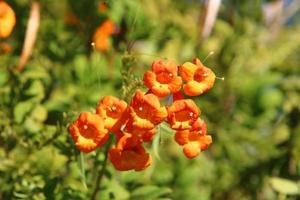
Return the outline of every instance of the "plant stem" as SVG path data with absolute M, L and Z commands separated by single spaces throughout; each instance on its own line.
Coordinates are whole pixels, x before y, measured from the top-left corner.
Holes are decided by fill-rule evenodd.
M 91 200 L 95 200 L 101 186 L 103 178 L 104 175 L 106 170 L 108 157 L 108 151 L 112 140 L 110 139 L 105 148 L 104 152 L 105 156 L 103 162 L 102 167 L 99 171 L 97 176 L 94 190 L 91 197 Z

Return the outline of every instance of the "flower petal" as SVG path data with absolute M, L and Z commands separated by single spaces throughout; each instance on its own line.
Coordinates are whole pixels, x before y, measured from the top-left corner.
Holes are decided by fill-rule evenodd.
M 190 62 L 187 62 L 183 64 L 184 65 L 179 66 L 179 73 L 183 80 L 186 81 L 192 81 L 194 79 L 194 75 L 196 71 L 198 68 L 198 66 Z
M 187 143 L 189 144 L 185 144 L 183 148 L 183 151 L 186 157 L 190 159 L 191 159 L 199 155 L 201 151 L 198 144 L 196 143 Z

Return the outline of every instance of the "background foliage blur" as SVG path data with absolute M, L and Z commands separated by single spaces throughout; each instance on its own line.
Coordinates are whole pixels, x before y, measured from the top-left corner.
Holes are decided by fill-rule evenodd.
M 148 146 L 154 159 L 154 164 L 148 169 L 142 172 L 118 172 L 109 164 L 97 199 L 182 199 L 189 200 L 228 199 L 299 199 L 300 190 L 300 44 L 299 1 L 223 0 L 220 7 L 216 6 L 218 16 L 209 35 L 202 34 L 205 27 L 203 22 L 214 13 L 205 12 L 204 1 L 188 0 L 138 0 L 107 1 L 105 5 L 99 0 L 80 1 L 64 0 L 40 0 L 41 16 L 37 39 L 30 59 L 21 73 L 15 70 L 21 53 L 30 9 L 31 1 L 23 0 L 13 0 L 8 2 L 16 13 L 17 23 L 12 35 L 6 39 L 1 39 L 0 46 L 9 45 L 12 49 L 8 52 L 1 51 L 0 60 L 0 199 L 88 199 L 93 191 L 96 176 L 104 159 L 101 151 L 82 156 L 75 148 L 66 127 L 82 111 L 92 111 L 99 99 L 105 95 L 115 95 L 128 100 L 134 89 L 141 86 L 140 77 L 155 59 L 165 58 L 174 60 L 179 64 L 198 56 L 202 61 L 212 50 L 214 54 L 203 63 L 215 71 L 217 75 L 225 77 L 225 81 L 217 81 L 214 88 L 210 92 L 195 99 L 202 111 L 202 116 L 208 124 L 208 133 L 212 135 L 214 141 L 210 148 L 195 159 L 189 160 L 184 157 L 179 146 L 173 140 L 173 132 L 162 126 L 153 147 Z M 109 39 L 107 51 L 98 51 L 90 45 L 94 31 L 106 19 L 112 20 L 117 28 L 115 32 Z

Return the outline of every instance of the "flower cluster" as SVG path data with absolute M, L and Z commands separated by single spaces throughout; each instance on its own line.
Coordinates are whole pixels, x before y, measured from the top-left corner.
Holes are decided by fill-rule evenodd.
M 128 104 L 122 100 L 112 96 L 105 96 L 99 103 L 94 114 L 87 112 L 81 113 L 77 120 L 69 127 L 69 131 L 78 149 L 86 153 L 88 153 L 104 145 L 108 140 L 111 134 L 115 134 L 116 140 L 116 144 L 109 149 L 108 156 L 115 168 L 121 171 L 130 170 L 134 170 L 138 171 L 147 168 L 151 163 L 151 157 L 144 147 L 143 143 L 152 141 L 156 133 L 156 126 L 165 121 L 169 124 L 170 128 L 175 132 L 175 141 L 183 147 L 183 151 L 186 157 L 190 159 L 196 157 L 199 153 L 207 148 L 212 142 L 211 136 L 207 135 L 206 125 L 204 121 L 199 117 L 201 112 L 199 108 L 192 99 L 186 99 L 180 90 L 183 88 L 184 93 L 189 96 L 196 96 L 208 91 L 214 85 L 215 77 L 213 71 L 203 65 L 198 58 L 191 62 L 187 62 L 178 67 L 174 62 L 159 60 L 154 62 L 151 69 L 145 73 L 143 79 L 145 86 L 149 89 L 147 93 L 137 90 L 132 99 Z M 167 105 L 162 105 L 163 99 L 168 99 Z

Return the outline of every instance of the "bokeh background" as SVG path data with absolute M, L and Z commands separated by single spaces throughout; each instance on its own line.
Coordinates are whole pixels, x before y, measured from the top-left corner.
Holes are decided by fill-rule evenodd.
M 211 91 L 194 99 L 202 110 L 202 118 L 206 120 L 209 134 L 213 136 L 213 144 L 197 158 L 192 160 L 185 158 L 180 147 L 173 140 L 174 134 L 165 126 L 161 127 L 153 145 L 146 146 L 153 156 L 153 165 L 142 172 L 117 172 L 109 162 L 105 172 L 97 199 L 117 199 L 150 200 L 154 199 L 207 200 L 214 199 L 227 200 L 247 200 L 300 199 L 300 16 L 299 12 L 300 4 L 299 0 L 222 0 L 175 0 L 113 0 L 109 1 L 91 0 L 41 0 L 37 2 L 25 0 L 8 0 L 7 2 L 16 13 L 16 25 L 10 37 L 0 40 L 0 199 L 73 199 L 90 199 L 95 185 L 95 178 L 102 165 L 104 157 L 102 150 L 85 155 L 78 153 L 67 131 L 68 125 L 83 111 L 92 111 L 102 96 L 112 95 L 129 100 L 135 89 L 142 87 L 141 77 L 155 59 L 172 59 L 179 65 L 198 57 L 220 77 L 225 77 L 224 81 L 218 79 Z M 38 5 L 40 18 L 35 39 L 33 32 L 25 39 L 32 4 Z M 99 42 L 104 42 L 104 47 L 97 47 L 95 31 L 107 20 L 111 20 L 115 29 L 105 37 L 100 34 Z M 24 40 L 35 41 L 27 50 L 31 56 L 19 69 Z

